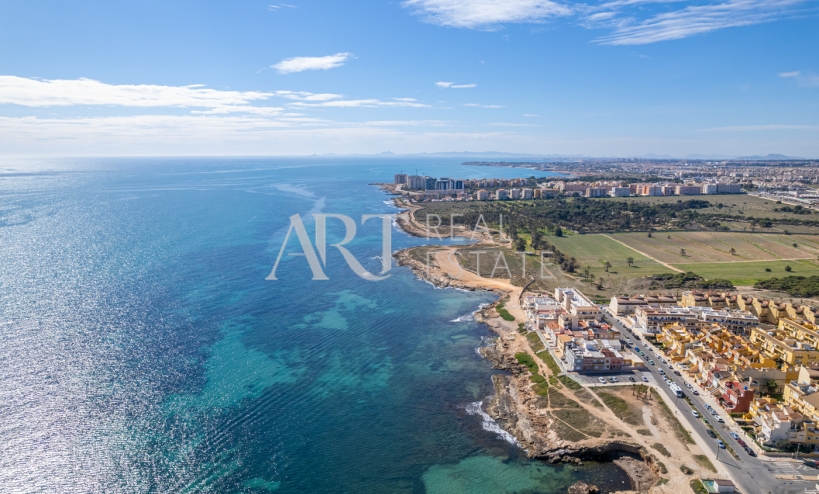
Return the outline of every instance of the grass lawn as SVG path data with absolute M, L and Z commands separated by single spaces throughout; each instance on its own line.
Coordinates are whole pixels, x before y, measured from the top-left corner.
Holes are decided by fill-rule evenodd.
M 691 271 L 707 279 L 721 278 L 730 280 L 736 285 L 752 285 L 758 280 L 792 275 L 797 276 L 806 276 L 819 275 L 819 264 L 815 261 L 759 261 L 757 262 L 715 263 L 683 264 L 674 264 L 674 266 L 685 271 Z M 786 266 L 791 266 L 792 272 L 785 271 Z M 766 268 L 772 270 L 767 273 Z

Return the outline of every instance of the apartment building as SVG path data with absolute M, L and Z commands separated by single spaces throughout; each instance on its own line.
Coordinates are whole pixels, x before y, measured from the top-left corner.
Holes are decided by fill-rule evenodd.
M 802 365 L 811 366 L 819 364 L 819 350 L 817 350 L 816 343 L 819 338 L 819 334 L 813 330 L 787 320 L 782 320 L 778 329 L 768 330 L 756 327 L 751 329 L 749 340 L 755 346 L 769 358 L 781 363 L 783 370 L 798 368 Z

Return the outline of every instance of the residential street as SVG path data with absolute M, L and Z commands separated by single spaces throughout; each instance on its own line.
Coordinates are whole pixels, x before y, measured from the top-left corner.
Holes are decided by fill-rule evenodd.
M 647 364 L 647 368 L 656 382 L 656 387 L 665 395 L 684 425 L 693 433 L 697 442 L 709 455 L 712 462 L 718 461 L 731 475 L 741 492 L 750 494 L 765 493 L 781 493 L 815 491 L 817 471 L 793 460 L 779 458 L 751 457 L 728 433 L 734 431 L 751 446 L 752 442 L 738 426 L 728 426 L 729 415 L 716 401 L 705 393 L 694 382 L 690 383 L 700 394 L 696 397 L 686 385 L 687 379 L 673 374 L 674 369 L 663 363 L 652 354 L 661 352 L 651 345 L 645 346 L 646 342 L 642 337 L 638 340 L 632 332 L 609 313 L 604 310 L 605 319 L 650 355 L 657 365 L 653 366 Z M 659 372 L 660 368 L 664 370 L 670 379 L 678 384 L 697 410 L 701 418 L 695 418 L 691 407 L 684 398 L 679 398 L 671 390 Z M 710 437 L 704 419 L 709 422 L 726 445 L 737 453 L 739 460 L 735 459 L 728 450 L 718 448 L 717 440 Z M 776 479 L 775 475 L 795 475 L 812 476 L 813 481 Z M 705 407 L 706 403 L 716 410 L 726 423 L 719 423 Z

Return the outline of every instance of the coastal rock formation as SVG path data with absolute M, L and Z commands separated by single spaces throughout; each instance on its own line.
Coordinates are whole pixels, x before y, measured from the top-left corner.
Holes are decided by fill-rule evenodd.
M 567 494 L 597 494 L 601 492 L 597 486 L 587 484 L 581 481 L 579 481 L 574 484 L 568 488 Z

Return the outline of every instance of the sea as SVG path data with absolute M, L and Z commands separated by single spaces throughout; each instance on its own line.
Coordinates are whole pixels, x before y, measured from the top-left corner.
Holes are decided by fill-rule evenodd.
M 494 294 L 437 288 L 416 278 L 408 268 L 393 266 L 385 280 L 371 281 L 357 275 L 334 243 L 346 241 L 342 219 L 327 218 L 327 255 L 319 262 L 326 279 L 316 281 L 295 229 L 288 238 L 292 216 L 298 215 L 315 247 L 316 213 L 352 217 L 357 233 L 345 246 L 366 271 L 381 273 L 383 231 L 380 218 L 362 223 L 362 215 L 394 214 L 398 211 L 375 182 L 390 182 L 400 172 L 464 178 L 541 176 L 546 173 L 516 168 L 465 166 L 457 158 L 303 158 L 256 158 L 2 159 L 0 170 L 0 493 L 561 493 L 579 479 L 611 490 L 630 486 L 624 473 L 613 465 L 554 466 L 528 459 L 513 437 L 500 429 L 479 407 L 492 394 L 491 365 L 476 352 L 493 335 L 471 316 L 480 306 L 496 300 Z M 389 229 L 392 251 L 434 241 L 407 236 L 393 225 Z M 281 252 L 275 280 L 267 279 Z

